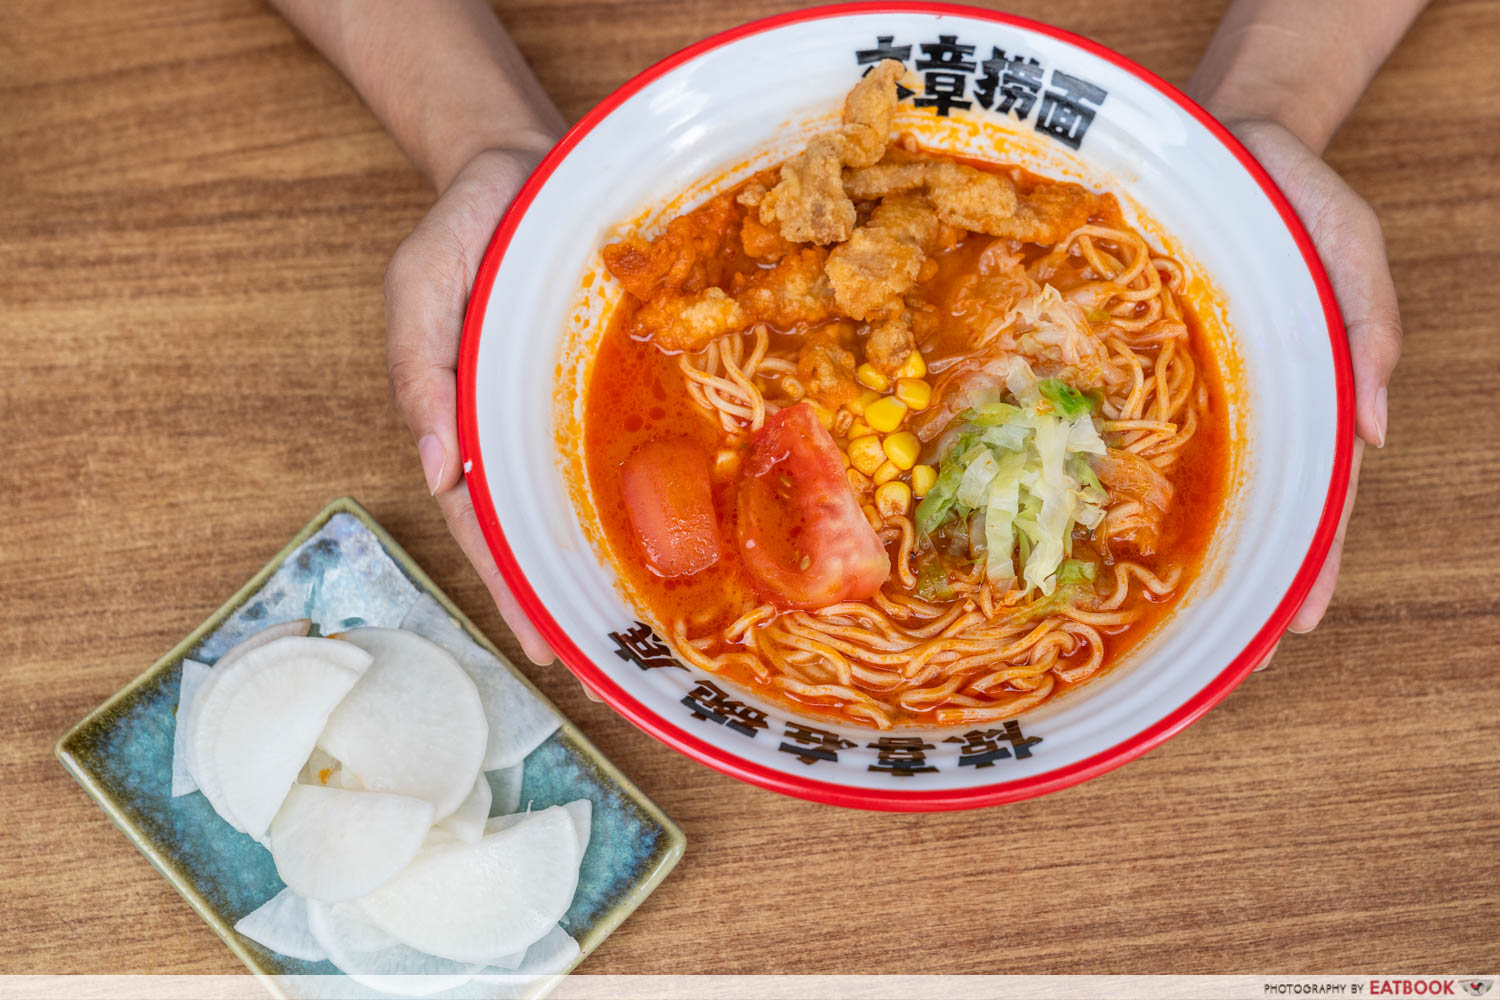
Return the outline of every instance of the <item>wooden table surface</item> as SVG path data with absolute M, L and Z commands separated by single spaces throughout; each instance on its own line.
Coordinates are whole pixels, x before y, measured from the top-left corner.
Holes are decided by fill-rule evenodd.
M 689 851 L 669 880 L 581 967 L 584 972 L 1494 972 L 1500 964 L 1500 426 L 1496 263 L 1500 258 L 1499 2 L 1437 2 L 1399 49 L 1331 150 L 1330 161 L 1380 210 L 1406 323 L 1406 356 L 1391 388 L 1390 444 L 1368 455 L 1336 600 L 1318 632 L 1286 638 L 1275 661 L 1184 734 L 1121 770 L 1062 793 L 1008 807 L 948 815 L 883 815 L 836 810 L 762 792 L 688 761 L 588 699 L 562 666 L 525 669 L 568 715 L 686 829 Z M 517 647 L 429 501 L 407 433 L 387 404 L 380 281 L 388 256 L 429 205 L 431 194 L 345 83 L 269 9 L 254 0 L 11 0 L 0 23 L 0 659 L 0 972 L 237 972 L 239 963 L 54 761 L 53 741 L 214 610 L 330 497 L 357 495 L 478 623 L 510 651 Z M 702 1 L 506 0 L 499 10 L 544 83 L 572 120 L 641 68 L 708 33 L 791 5 Z M 1013 9 L 1092 36 L 1181 84 L 1224 7 L 1222 2 L 1022 0 Z

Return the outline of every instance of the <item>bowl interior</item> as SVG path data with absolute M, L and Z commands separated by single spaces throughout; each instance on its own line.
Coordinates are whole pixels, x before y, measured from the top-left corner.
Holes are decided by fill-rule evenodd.
M 908 808 L 1001 801 L 1059 787 L 1120 763 L 1180 729 L 1231 689 L 1279 634 L 1325 549 L 1342 491 L 1329 488 L 1348 458 L 1349 389 L 1341 326 L 1304 233 L 1247 157 L 1155 79 L 1089 42 L 997 15 L 893 8 L 887 11 L 805 12 L 714 38 L 645 73 L 581 123 L 538 173 L 497 233 L 471 302 L 460 375 L 461 434 L 475 504 L 503 571 L 569 666 L 626 716 L 681 749 L 727 772 L 788 792 L 845 804 Z M 809 134 L 830 123 L 870 53 L 892 49 L 934 87 L 953 89 L 970 107 L 902 106 L 897 125 L 931 146 L 1021 166 L 1114 193 L 1142 233 L 1183 262 L 1194 279 L 1189 292 L 1212 339 L 1229 389 L 1235 453 L 1228 504 L 1201 573 L 1172 616 L 1109 674 L 984 738 L 1009 753 L 968 767 L 966 730 L 883 733 L 804 720 L 676 662 L 622 594 L 591 515 L 577 430 L 595 342 L 620 291 L 603 270 L 599 249 L 625 228 L 652 228 L 800 148 Z M 976 91 L 993 59 L 1018 60 L 1039 86 L 1026 116 L 983 108 Z M 924 743 L 917 766 L 892 769 L 882 734 Z

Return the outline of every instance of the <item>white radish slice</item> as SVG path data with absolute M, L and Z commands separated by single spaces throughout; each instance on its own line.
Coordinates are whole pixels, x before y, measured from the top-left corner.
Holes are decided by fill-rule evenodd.
M 340 770 L 340 763 L 324 751 L 315 747 L 298 775 L 297 780 L 300 784 L 327 786 L 336 784 L 336 777 Z
M 497 972 L 510 972 L 519 968 L 525 959 L 529 949 L 524 949 L 513 953 L 491 959 L 483 971 L 490 974 Z
M 340 768 L 330 779 L 329 784 L 352 791 L 363 791 L 367 790 L 354 774 L 346 769 Z
M 482 966 L 478 963 L 460 963 L 430 955 L 407 946 L 377 927 L 352 903 L 326 904 L 308 900 L 307 908 L 310 931 L 333 964 L 358 983 L 379 991 L 422 997 L 466 983 Z
M 489 730 L 475 685 L 448 652 L 415 634 L 393 629 L 361 628 L 341 634 L 347 642 L 368 651 L 375 661 L 329 719 L 317 742 L 369 789 L 413 796 L 433 802 L 438 820 L 453 812 L 470 792 L 478 775 Z
M 311 630 L 312 620 L 304 618 L 270 625 L 246 637 L 223 653 L 218 659 L 210 676 L 223 676 L 222 670 L 246 653 L 277 639 L 290 636 L 305 636 Z M 196 766 L 193 757 L 193 747 L 189 743 L 185 760 L 191 772 Z M 184 722 L 183 707 L 192 704 L 187 698 L 180 698 L 178 719 L 180 724 Z M 184 724 L 180 727 L 185 731 L 188 727 Z
M 587 799 L 578 799 L 559 807 L 568 811 L 574 822 L 580 864 L 587 849 L 591 833 L 592 801 Z M 534 814 L 530 812 L 523 812 L 491 817 L 485 822 L 484 833 L 487 835 L 500 832 L 511 828 Z
M 228 650 L 216 661 L 215 669 L 226 667 L 245 654 L 270 642 L 280 638 L 306 636 L 311 628 L 312 620 L 304 618 L 271 625 L 246 637 Z
M 452 831 L 441 827 L 434 827 L 427 834 L 422 845 L 423 850 L 437 845 L 463 843 Z
M 530 811 L 490 817 L 486 822 L 484 829 L 485 836 L 505 831 L 527 819 L 532 813 Z
M 516 812 L 520 807 L 522 790 L 524 765 L 519 763 L 509 767 L 488 771 L 485 776 L 491 789 L 490 815 L 506 815 Z
M 489 987 L 501 987 L 503 992 L 498 994 L 491 993 L 487 996 L 519 996 L 520 989 L 540 977 L 561 974 L 571 967 L 581 952 L 578 942 L 565 933 L 561 927 L 556 925 L 519 956 L 508 956 L 494 961 L 480 973 L 479 983 Z
M 238 829 L 261 839 L 308 757 L 331 712 L 353 686 L 370 662 L 370 655 L 352 644 L 322 638 L 282 637 L 250 651 L 213 675 L 200 692 L 191 735 L 198 782 L 219 815 Z
M 376 925 L 416 949 L 458 961 L 484 961 L 528 947 L 564 915 L 576 890 L 579 859 L 573 820 L 566 809 L 555 807 L 529 814 L 509 828 L 483 837 L 476 844 L 442 844 L 424 850 L 400 876 L 358 903 Z
M 565 804 L 563 808 L 569 812 L 574 822 L 580 865 L 587 850 L 591 834 L 592 801 L 588 799 L 579 799 Z
M 188 764 L 187 747 L 189 743 L 187 729 L 192 705 L 198 692 L 210 673 L 209 666 L 190 660 L 183 660 L 181 670 L 178 705 L 174 722 L 172 761 L 171 796 L 176 797 L 190 793 L 199 787 Z
M 213 776 L 205 774 L 198 755 L 198 735 L 201 729 L 199 724 L 203 705 L 209 701 L 212 692 L 224 674 L 211 669 L 199 682 L 197 690 L 191 702 L 187 704 L 185 713 L 180 705 L 177 723 L 183 734 L 184 742 L 184 763 L 195 783 L 212 804 L 216 797 L 222 799 L 222 792 Z M 210 795 L 206 782 L 213 782 L 215 795 Z
M 292 787 L 270 827 L 271 852 L 278 874 L 289 887 L 309 899 L 332 903 L 364 896 L 394 878 L 416 856 L 433 821 L 433 807 L 425 800 L 385 793 L 355 791 L 300 783 Z
M 476 684 L 489 724 L 489 733 L 482 767 L 488 771 L 517 765 L 560 726 L 560 716 L 535 694 L 494 656 L 475 642 L 435 599 L 423 593 L 403 618 L 402 627 L 421 635 L 449 650 Z
M 289 889 L 284 889 L 266 903 L 240 919 L 233 927 L 237 932 L 273 951 L 292 958 L 315 962 L 327 959 L 328 955 L 313 937 L 309 925 L 307 901 Z
M 484 828 L 491 806 L 492 795 L 490 786 L 485 776 L 481 773 L 475 780 L 472 790 L 455 811 L 439 823 L 437 827 L 450 831 L 460 840 L 470 843 L 478 841 L 484 832 Z
M 516 971 L 521 974 L 548 975 L 560 973 L 569 968 L 579 955 L 581 950 L 577 941 L 563 931 L 560 926 L 554 926 L 550 931 L 528 949 L 524 960 Z

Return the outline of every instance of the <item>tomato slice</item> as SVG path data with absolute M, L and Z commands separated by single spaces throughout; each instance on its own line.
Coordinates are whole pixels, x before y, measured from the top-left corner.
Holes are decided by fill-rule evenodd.
M 656 574 L 669 578 L 693 575 L 715 564 L 722 554 L 712 497 L 708 455 L 700 446 L 687 438 L 673 438 L 648 442 L 633 453 L 621 466 L 621 486 L 626 509 L 647 566 Z
M 779 411 L 751 436 L 738 494 L 738 538 L 743 562 L 762 598 L 783 607 L 812 608 L 874 596 L 890 575 L 891 562 L 879 538 L 866 519 L 846 479 L 840 451 L 810 405 L 803 403 Z

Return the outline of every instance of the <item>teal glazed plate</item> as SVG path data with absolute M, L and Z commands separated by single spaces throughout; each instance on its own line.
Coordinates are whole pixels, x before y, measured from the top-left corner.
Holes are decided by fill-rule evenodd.
M 416 606 L 435 602 L 467 637 L 492 654 L 559 718 L 559 727 L 524 759 L 521 807 L 541 808 L 587 797 L 593 804 L 592 831 L 573 904 L 559 923 L 580 945 L 579 963 L 654 890 L 682 857 L 686 841 L 680 829 L 535 689 L 355 500 L 346 496 L 329 504 L 234 596 L 154 665 L 75 726 L 56 745 L 59 759 L 129 840 L 277 996 L 377 995 L 344 978 L 331 963 L 301 961 L 270 951 L 233 930 L 235 923 L 283 889 L 269 851 L 219 818 L 199 791 L 172 798 L 172 749 L 183 660 L 211 664 L 241 638 L 277 621 L 307 617 L 325 634 L 363 625 L 397 627 Z M 559 980 L 555 977 L 534 984 L 529 992 L 537 996 Z

